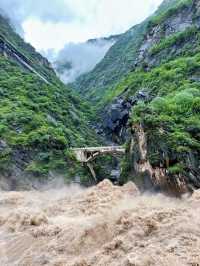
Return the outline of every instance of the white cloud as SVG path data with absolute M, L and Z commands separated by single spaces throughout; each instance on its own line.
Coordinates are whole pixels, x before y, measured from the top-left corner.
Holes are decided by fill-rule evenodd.
M 71 19 L 72 15 L 71 10 L 66 5 L 65 0 L 1 0 L 0 3 L 0 10 L 9 17 L 11 21 L 15 26 L 18 31 L 22 32 L 22 23 L 28 19 L 30 18 L 34 18 L 44 23 L 50 21 L 56 23 L 60 21 L 64 21 L 67 22 Z
M 38 50 L 46 50 L 54 48 L 54 49 L 59 50 L 63 48 L 66 43 L 73 42 L 82 42 L 91 38 L 100 37 L 123 32 L 135 24 L 140 22 L 153 12 L 162 1 L 163 0 L 80 0 L 1 0 L 0 7 L 1 8 L 8 13 L 10 18 L 22 25 L 25 35 L 26 40 L 33 44 Z
M 61 80 L 65 83 L 73 82 L 77 77 L 84 73 L 91 71 L 99 61 L 103 58 L 110 47 L 115 43 L 115 39 L 109 40 L 97 39 L 99 40 L 82 43 L 75 44 L 71 43 L 65 45 L 64 49 L 60 51 L 56 57 L 56 61 L 54 64 L 56 70 L 57 70 Z M 66 65 L 69 66 L 70 67 L 66 67 Z
M 12 19 L 12 18 L 22 22 L 28 18 L 31 17 L 36 17 L 41 20 L 46 21 L 50 20 L 55 22 L 63 20 L 68 21 L 71 17 L 71 12 L 68 5 L 68 9 L 66 5 L 65 0 L 32 0 L 1 0 L 0 4 L 0 8 Z

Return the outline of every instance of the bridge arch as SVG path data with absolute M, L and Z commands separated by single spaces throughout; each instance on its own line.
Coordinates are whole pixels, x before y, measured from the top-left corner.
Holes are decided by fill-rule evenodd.
M 122 146 L 107 146 L 105 147 L 95 147 L 77 148 L 73 148 L 72 150 L 74 153 L 78 162 L 82 163 L 87 165 L 95 181 L 97 181 L 96 175 L 93 167 L 92 162 L 93 161 L 98 157 L 104 155 L 124 155 L 125 153 L 125 148 Z

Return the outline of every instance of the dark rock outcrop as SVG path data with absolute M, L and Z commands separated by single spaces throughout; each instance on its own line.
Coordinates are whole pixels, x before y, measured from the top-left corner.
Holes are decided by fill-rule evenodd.
M 135 105 L 140 101 L 149 101 L 151 97 L 150 96 L 145 90 L 140 90 L 135 96 L 127 97 L 123 95 L 122 95 L 115 99 L 115 100 L 106 110 L 103 115 L 103 120 L 102 124 L 98 127 L 104 130 L 103 131 L 107 138 L 118 143 L 124 143 L 124 141 L 128 138 L 129 132 L 128 134 L 128 129 L 129 127 L 128 122 L 132 108 Z M 102 133 L 101 129 L 98 133 Z

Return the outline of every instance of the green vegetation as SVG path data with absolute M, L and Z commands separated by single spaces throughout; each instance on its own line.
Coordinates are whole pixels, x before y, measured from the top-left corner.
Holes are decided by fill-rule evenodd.
M 200 112 L 200 86 L 196 87 L 198 88 L 190 87 L 181 91 L 175 91 L 166 96 L 154 99 L 149 105 L 139 105 L 134 109 L 133 114 L 133 122 L 139 121 L 141 120 L 145 125 L 149 134 L 156 134 L 159 138 L 164 140 L 165 146 L 177 153 L 188 152 L 195 150 L 200 150 L 200 138 L 199 134 L 200 130 L 200 122 L 199 118 Z
M 139 70 L 129 75 L 117 88 L 119 94 L 124 88 L 128 87 L 127 97 L 133 95 L 143 87 L 149 92 L 153 100 L 146 103 L 141 102 L 132 109 L 131 121 L 134 125 L 140 123 L 146 132 L 148 143 L 148 156 L 152 165 L 159 166 L 161 163 L 167 167 L 170 174 L 182 173 L 189 168 L 187 158 L 192 156 L 195 165 L 199 164 L 198 160 L 200 152 L 200 53 L 190 57 L 181 57 L 153 69 L 149 72 Z M 129 157 L 123 166 L 126 177 L 130 171 Z M 167 162 L 169 159 L 169 166 Z
M 68 88 L 60 82 L 47 61 L 17 35 L 13 31 L 6 20 L 0 16 L 0 35 L 4 36 L 22 53 L 29 59 L 33 67 L 50 81 L 51 85 L 46 84 L 36 76 L 25 71 L 16 63 L 11 60 L 0 56 L 0 152 L 0 172 L 7 171 L 15 165 L 29 174 L 37 176 L 45 176 L 50 172 L 65 173 L 66 179 L 78 175 L 83 183 L 89 181 L 85 169 L 76 163 L 72 153 L 69 148 L 75 146 L 97 145 L 98 139 L 89 127 L 88 122 L 97 117 L 97 112 L 102 111 L 104 106 L 121 94 L 128 99 L 140 90 L 144 90 L 149 93 L 149 102 L 139 102 L 133 109 L 130 122 L 142 125 L 146 134 L 148 143 L 148 158 L 153 166 L 164 166 L 170 175 L 175 175 L 187 171 L 188 165 L 188 158 L 192 158 L 195 164 L 199 164 L 200 136 L 200 48 L 199 44 L 200 36 L 197 28 L 192 26 L 183 32 L 174 34 L 164 39 L 150 49 L 148 56 L 156 56 L 152 59 L 159 59 L 152 69 L 146 68 L 139 64 L 137 59 L 145 37 L 153 26 L 160 24 L 163 30 L 163 22 L 178 11 L 186 8 L 193 4 L 191 0 L 173 0 L 164 1 L 159 10 L 151 17 L 123 34 L 101 62 L 97 65 L 93 71 L 80 77 L 76 83 L 72 85 L 83 96 L 90 102 L 91 107 Z M 111 157 L 97 159 L 95 170 L 103 175 L 108 175 L 107 169 L 98 166 L 103 165 L 107 166 L 114 164 Z M 131 170 L 131 158 L 127 157 L 122 163 L 123 173 L 123 180 L 127 180 Z M 174 53 L 169 50 L 175 45 L 180 47 Z M 70 68 L 69 63 L 64 68 Z
M 8 20 L 0 15 L 0 38 L 4 38 L 13 45 L 18 52 L 25 56 L 32 67 L 48 80 L 51 84 L 48 85 L 35 75 L 26 70 L 18 63 L 13 61 L 10 57 L 6 58 L 0 55 L 0 159 L 0 173 L 12 174 L 13 168 L 21 169 L 19 170 L 27 176 L 32 175 L 39 177 L 46 176 L 50 173 L 62 174 L 68 179 L 78 176 L 83 180 L 88 179 L 88 172 L 80 165 L 76 161 L 70 147 L 79 147 L 90 145 L 97 145 L 99 141 L 98 137 L 88 125 L 91 118 L 92 112 L 88 104 L 82 100 L 59 80 L 48 61 L 39 54 L 35 50 L 32 46 L 24 42 L 20 36 L 16 34 L 10 25 Z
M 0 37 L 1 39 L 1 36 L 5 37 L 15 48 L 29 60 L 31 66 L 42 75 L 47 78 L 47 80 L 53 83 L 57 82 L 58 84 L 59 80 L 60 79 L 56 79 L 54 71 L 47 60 L 38 53 L 36 51 L 31 45 L 27 43 L 16 33 L 14 31 L 10 25 L 8 19 L 4 18 L 0 13 Z
M 56 86 L 47 85 L 36 76 L 28 73 L 22 70 L 13 62 L 0 56 L 0 97 L 1 101 L 0 110 L 0 133 L 1 139 L 7 143 L 8 147 L 1 155 L 0 160 L 0 167 L 6 167 L 14 162 L 17 150 L 25 154 L 26 160 L 30 161 L 25 166 L 27 172 L 38 174 L 47 174 L 50 169 L 62 169 L 65 171 L 68 163 L 72 161 L 67 151 L 68 147 L 89 145 L 97 143 L 95 135 L 89 128 L 87 124 L 87 120 L 90 115 L 89 107 L 76 96 L 71 94 L 70 90 L 60 83 Z
M 94 69 L 94 70 L 82 76 L 77 80 L 73 86 L 78 92 L 90 102 L 94 103 L 96 107 L 95 109 L 100 110 L 107 104 L 117 95 L 115 89 L 118 83 L 127 76 L 129 72 L 135 70 L 135 65 L 137 58 L 139 49 L 144 40 L 144 36 L 148 33 L 151 27 L 156 25 L 156 23 L 164 21 L 168 17 L 172 15 L 179 9 L 183 8 L 191 3 L 191 0 L 172 0 L 168 1 L 164 1 L 154 15 L 153 15 L 140 24 L 135 26 L 122 35 L 119 39 L 111 48 L 104 58 Z
M 115 97 L 121 95 L 128 98 L 135 95 L 138 91 L 143 90 L 149 94 L 147 102 L 142 101 L 133 107 L 130 120 L 130 124 L 137 126 L 139 125 L 143 128 L 146 135 L 147 145 L 147 157 L 154 169 L 165 168 L 169 181 L 177 180 L 178 176 L 195 187 L 199 187 L 198 179 L 199 175 L 200 153 L 200 48 L 199 44 L 200 39 L 199 30 L 196 21 L 198 14 L 198 10 L 192 1 L 173 1 L 173 8 L 169 0 L 169 9 L 165 12 L 158 13 L 149 19 L 147 27 L 147 31 L 151 31 L 152 27 L 159 25 L 159 32 L 156 37 L 160 37 L 160 42 L 150 48 L 137 68 L 122 79 L 114 89 L 108 89 L 106 95 L 102 97 L 104 101 L 111 101 Z M 139 153 L 136 142 L 136 147 L 132 154 L 128 153 L 122 164 L 122 170 L 121 181 L 125 182 L 130 179 L 134 179 L 137 183 L 146 178 L 140 174 L 134 166 L 134 161 L 139 160 Z M 165 38 L 165 26 L 169 24 L 170 18 L 176 14 L 182 15 L 186 12 L 194 19 L 190 27 L 182 32 L 179 32 Z M 133 128 L 132 133 L 135 138 L 136 137 Z M 127 143 L 129 151 L 131 143 Z
M 116 92 L 114 93 L 119 94 L 123 92 L 124 88 L 128 88 L 126 95 L 128 97 L 138 91 L 139 89 L 144 88 L 152 93 L 152 96 L 163 96 L 174 91 L 186 89 L 188 85 L 189 87 L 194 86 L 194 87 L 199 86 L 198 79 L 200 68 L 199 62 L 200 58 L 200 53 L 197 54 L 192 56 L 186 57 L 180 57 L 167 63 L 161 65 L 152 69 L 151 71 L 147 72 L 141 69 L 131 73 L 116 87 Z
M 152 47 L 149 52 L 150 55 L 152 56 L 160 52 L 165 49 L 170 47 L 174 45 L 180 45 L 185 42 L 189 40 L 191 38 L 195 37 L 195 40 L 198 44 L 200 40 L 200 35 L 199 31 L 196 26 L 194 26 L 185 30 L 185 31 L 174 34 L 173 35 L 163 39 L 157 44 Z M 190 52 L 192 52 L 191 50 Z M 189 47 L 188 48 L 189 50 Z
M 169 174 L 173 174 L 171 175 L 176 174 L 183 173 L 184 171 L 184 166 L 181 164 L 178 163 L 168 168 Z
M 176 0 L 174 1 L 169 1 L 169 4 L 167 5 L 164 4 L 163 7 L 161 5 L 161 10 L 159 10 L 163 12 L 160 12 L 154 16 L 153 16 L 149 22 L 148 28 L 150 29 L 151 28 L 162 23 L 163 22 L 168 18 L 176 14 L 176 12 L 184 9 L 189 7 L 193 4 L 193 0 Z
M 134 59 L 136 59 L 138 49 L 143 40 L 146 30 L 147 22 L 145 21 L 144 23 L 135 26 L 129 30 L 129 31 L 122 35 L 109 51 L 103 60 L 96 66 L 94 70 L 87 74 L 85 74 L 78 79 L 73 86 L 80 94 L 94 104 L 102 107 L 102 103 L 104 103 L 104 99 L 109 92 L 113 91 L 115 87 L 122 77 L 126 76 L 134 67 Z

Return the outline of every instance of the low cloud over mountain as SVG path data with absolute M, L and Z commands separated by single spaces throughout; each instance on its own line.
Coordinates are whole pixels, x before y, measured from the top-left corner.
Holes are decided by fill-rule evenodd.
M 54 66 L 56 70 L 63 82 L 67 83 L 72 82 L 78 77 L 83 74 L 93 69 L 98 62 L 104 57 L 106 53 L 109 49 L 115 42 L 119 36 L 112 36 L 114 37 L 90 40 L 84 43 L 80 43 L 76 44 L 72 43 L 66 44 L 63 50 L 60 51 L 54 63 Z

